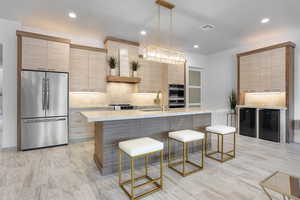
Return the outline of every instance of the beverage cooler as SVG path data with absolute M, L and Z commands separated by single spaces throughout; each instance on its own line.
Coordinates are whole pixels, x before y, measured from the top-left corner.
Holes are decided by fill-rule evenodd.
M 256 108 L 240 108 L 240 127 L 240 135 L 242 135 L 252 137 L 257 137 L 256 128 Z
M 280 143 L 280 112 L 279 110 L 267 109 L 263 109 L 259 111 L 259 138 L 262 139 Z

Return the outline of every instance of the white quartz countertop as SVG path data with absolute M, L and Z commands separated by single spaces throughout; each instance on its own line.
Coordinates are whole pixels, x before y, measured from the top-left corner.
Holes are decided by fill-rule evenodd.
M 248 105 L 237 105 L 238 108 L 250 108 L 265 109 L 274 109 L 283 110 L 287 110 L 287 107 L 275 106 L 262 106 Z
M 206 108 L 202 107 L 204 108 L 178 108 L 170 109 L 166 111 L 152 111 L 132 110 L 110 111 L 84 111 L 80 113 L 86 118 L 88 122 L 107 121 L 123 120 L 136 119 L 150 118 L 163 117 L 179 116 L 188 115 L 192 115 L 210 113 L 221 111 L 221 110 L 226 111 L 226 109 L 222 108 Z

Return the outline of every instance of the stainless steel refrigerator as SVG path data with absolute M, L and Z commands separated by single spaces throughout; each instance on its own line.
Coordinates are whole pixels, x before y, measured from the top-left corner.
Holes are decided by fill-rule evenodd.
M 68 115 L 68 100 L 69 88 L 68 90 L 69 77 L 68 73 L 58 72 L 35 71 L 31 70 L 22 70 L 21 73 L 21 144 L 21 150 L 25 150 L 53 146 L 68 144 L 68 135 L 69 131 L 68 122 L 69 124 Z

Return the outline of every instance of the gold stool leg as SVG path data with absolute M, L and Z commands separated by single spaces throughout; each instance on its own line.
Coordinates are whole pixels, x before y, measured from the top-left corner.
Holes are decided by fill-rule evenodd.
M 235 159 L 236 149 L 236 131 L 234 134 L 234 143 L 233 156 Z
M 145 176 L 148 176 L 148 155 L 146 155 L 145 158 Z
M 201 140 L 202 146 L 201 156 L 202 158 L 201 165 L 203 169 L 204 167 L 204 140 Z
M 120 149 L 119 150 L 119 185 L 121 185 L 122 181 L 122 153 Z
M 189 159 L 189 143 L 186 143 L 186 161 L 190 160 Z
M 205 136 L 205 155 L 208 155 L 207 151 L 208 145 L 208 134 L 206 131 Z
M 221 159 L 223 163 L 224 160 L 224 135 L 221 135 Z
M 135 180 L 134 176 L 135 170 L 134 162 L 134 158 L 131 158 L 131 200 L 132 200 L 136 199 L 133 197 L 135 197 L 134 190 Z
M 171 154 L 171 143 L 170 138 L 166 139 L 168 140 L 168 167 L 170 167 L 170 162 L 172 161 Z
M 219 147 L 220 143 L 219 139 L 220 141 L 219 136 L 221 135 L 217 134 L 217 152 L 220 152 L 220 148 Z
M 185 174 L 185 170 L 186 156 L 186 143 L 183 143 L 183 174 Z
M 163 189 L 163 149 L 160 153 L 160 188 Z

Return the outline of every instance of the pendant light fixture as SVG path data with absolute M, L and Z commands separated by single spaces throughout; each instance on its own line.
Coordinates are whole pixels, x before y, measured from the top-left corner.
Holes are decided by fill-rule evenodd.
M 171 47 L 172 42 L 170 42 L 170 47 L 162 47 L 160 44 L 160 34 L 161 36 L 160 26 L 161 22 L 160 21 L 160 11 L 161 7 L 167 8 L 170 12 L 170 41 L 172 41 L 173 29 L 173 14 L 172 12 L 175 7 L 176 6 L 168 2 L 161 0 L 157 0 L 156 3 L 158 6 L 158 31 L 157 29 L 158 35 L 158 45 L 152 44 L 146 45 L 148 44 L 141 44 L 141 52 L 143 56 L 143 59 L 147 60 L 152 61 L 169 64 L 184 64 L 186 60 L 184 53 L 181 52 Z

